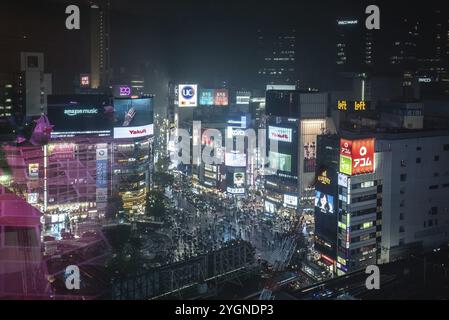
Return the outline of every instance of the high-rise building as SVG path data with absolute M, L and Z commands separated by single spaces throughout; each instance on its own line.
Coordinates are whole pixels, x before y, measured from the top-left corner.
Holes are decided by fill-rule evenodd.
M 317 138 L 317 160 L 315 184 L 314 184 L 316 192 L 315 198 L 319 200 L 324 197 L 330 202 L 329 210 L 322 210 L 319 205 L 315 206 L 314 211 L 315 215 L 314 250 L 320 255 L 319 264 L 325 267 L 330 273 L 334 273 L 336 264 L 338 239 L 337 236 L 337 210 L 335 206 L 338 196 L 338 192 L 337 176 L 339 161 L 339 141 L 337 135 L 319 135 Z
M 257 58 L 258 64 L 257 69 L 259 84 L 263 87 L 269 84 L 282 85 L 295 85 L 297 80 L 296 67 L 296 30 L 293 28 L 284 30 L 269 29 L 259 29 L 257 32 L 257 41 L 258 49 Z
M 338 68 L 338 71 L 351 72 L 361 72 L 367 62 L 372 63 L 372 60 L 365 55 L 363 41 L 365 37 L 364 24 L 359 18 L 344 18 L 337 19 L 336 24 L 336 64 Z M 372 43 L 367 47 L 372 49 Z M 372 50 L 367 52 L 372 53 Z
M 376 143 L 377 165 L 382 181 L 382 236 L 380 240 L 378 257 L 380 263 L 390 262 L 416 252 L 432 250 L 446 244 L 449 240 L 449 201 L 447 197 L 449 189 L 449 172 L 447 166 L 449 159 L 449 131 L 423 131 L 379 136 Z
M 430 6 L 424 6 L 418 11 L 414 11 L 403 8 L 399 10 L 382 10 L 380 29 L 368 30 L 365 25 L 365 14 L 339 13 L 336 22 L 336 66 L 338 72 L 351 73 L 357 73 L 400 75 L 403 79 L 403 87 L 412 87 L 416 80 L 422 89 L 421 91 L 424 96 L 430 95 L 449 94 L 448 82 L 449 56 L 449 25 L 447 9 Z
M 404 129 L 395 128 L 382 133 L 358 133 L 345 131 L 337 135 L 320 136 L 318 140 L 318 151 L 315 208 L 315 250 L 320 254 L 322 262 L 340 274 L 352 272 L 372 264 L 390 262 L 410 255 L 435 249 L 447 243 L 449 239 L 448 211 L 449 203 L 446 196 L 449 185 L 449 174 L 445 165 L 449 159 L 449 134 L 448 130 Z
M 91 88 L 106 88 L 109 84 L 111 75 L 110 62 L 110 13 L 109 15 L 110 4 L 108 0 L 96 0 L 91 2 L 90 9 L 90 19 L 91 37 L 90 41 L 91 45 L 90 52 L 90 63 L 91 67 L 90 76 Z
M 12 116 L 15 111 L 14 108 L 16 98 L 15 95 L 15 80 L 13 76 L 9 74 L 0 74 L 0 119 L 6 119 Z
M 21 72 L 18 76 L 17 87 L 20 96 L 22 96 L 22 100 L 19 99 L 19 108 L 27 116 L 39 116 L 47 111 L 47 95 L 52 94 L 52 75 L 44 72 L 44 57 L 43 53 L 21 52 L 20 68 Z
M 266 128 L 270 143 L 267 147 L 269 164 L 265 172 L 265 183 L 266 193 L 265 210 L 272 213 L 283 207 L 298 209 L 300 199 L 305 207 L 310 207 L 314 189 L 313 185 L 315 176 L 316 160 L 316 137 L 321 134 L 333 129 L 328 117 L 328 104 L 329 98 L 327 93 L 291 91 L 269 90 L 266 95 L 266 112 L 268 117 Z M 272 150 L 271 141 L 278 142 L 278 150 Z

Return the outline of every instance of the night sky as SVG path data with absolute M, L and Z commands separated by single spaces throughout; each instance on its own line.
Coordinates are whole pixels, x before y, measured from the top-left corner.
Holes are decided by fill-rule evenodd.
M 228 80 L 231 85 L 251 88 L 255 75 L 256 32 L 259 27 L 269 28 L 273 26 L 295 27 L 297 31 L 297 64 L 298 78 L 305 87 L 314 86 L 325 90 L 332 87 L 332 74 L 334 66 L 334 21 L 337 13 L 346 12 L 350 15 L 362 9 L 361 1 L 324 1 L 280 0 L 266 1 L 242 0 L 238 1 L 196 0 L 179 1 L 155 0 L 111 0 L 112 9 L 111 48 L 114 73 L 123 68 L 153 73 L 155 79 L 161 79 L 165 84 L 168 80 L 191 81 L 210 84 L 215 80 Z M 46 71 L 53 73 L 54 89 L 56 93 L 70 92 L 80 73 L 89 71 L 89 40 L 88 15 L 82 12 L 88 8 L 85 0 L 39 0 L 35 1 L 8 0 L 2 1 L 0 15 L 0 73 L 18 70 L 18 51 L 44 51 Z M 65 7 L 69 4 L 78 4 L 81 8 L 81 31 L 70 31 L 65 29 Z

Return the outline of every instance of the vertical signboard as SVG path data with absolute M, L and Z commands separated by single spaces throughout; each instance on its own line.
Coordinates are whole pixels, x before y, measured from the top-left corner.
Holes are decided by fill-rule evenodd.
M 251 96 L 251 92 L 247 91 L 237 91 L 236 94 L 236 104 L 241 105 L 248 105 L 250 102 Z
M 106 144 L 97 144 L 96 153 L 96 196 L 97 208 L 99 203 L 107 203 L 107 168 L 108 150 Z
M 114 135 L 114 139 L 129 138 L 138 138 L 153 135 L 154 130 L 153 119 L 153 106 L 152 98 L 142 98 L 140 99 L 114 99 L 114 126 L 113 131 Z
M 39 163 L 30 163 L 28 166 L 28 175 L 30 179 L 38 179 L 39 175 Z
M 214 105 L 219 106 L 227 106 L 228 104 L 228 90 L 226 89 L 215 89 L 214 100 Z
M 198 103 L 197 99 L 198 101 L 197 85 L 191 84 L 180 84 L 178 90 L 178 105 L 180 108 L 183 107 L 197 107 Z
M 80 87 L 85 88 L 91 87 L 90 86 L 90 75 L 88 74 L 80 74 Z
M 369 138 L 367 139 L 350 140 L 344 139 L 340 139 L 340 172 L 349 175 L 355 175 L 359 174 L 370 173 L 374 171 L 374 154 L 375 138 Z
M 315 236 L 316 238 L 315 249 L 320 252 L 323 258 L 332 263 L 336 258 L 336 250 L 338 242 L 337 238 L 338 214 L 337 179 L 336 171 L 331 168 L 324 167 L 319 170 L 316 179 L 315 190 Z
M 340 172 L 349 175 L 353 174 L 352 173 L 352 153 L 351 155 L 352 149 L 352 142 L 351 140 L 341 139 L 340 142 L 340 161 L 339 170 Z
M 210 106 L 214 105 L 214 90 L 212 89 L 200 89 L 199 98 L 199 105 L 204 106 Z

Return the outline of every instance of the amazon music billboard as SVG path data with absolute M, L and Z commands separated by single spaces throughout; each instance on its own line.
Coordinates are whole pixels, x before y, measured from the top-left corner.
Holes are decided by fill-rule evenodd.
M 51 125 L 53 125 L 51 136 L 65 136 L 84 135 L 88 134 L 93 135 L 110 135 L 113 123 L 114 112 L 113 108 L 110 104 L 108 97 L 103 95 L 49 95 L 47 105 L 47 115 Z

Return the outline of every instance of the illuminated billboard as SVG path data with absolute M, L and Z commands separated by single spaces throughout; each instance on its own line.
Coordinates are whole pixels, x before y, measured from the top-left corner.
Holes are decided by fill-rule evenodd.
M 178 106 L 181 107 L 197 107 L 198 103 L 198 92 L 197 87 L 199 87 L 195 84 L 180 84 L 178 87 Z
M 251 92 L 247 91 L 237 91 L 236 94 L 236 104 L 241 105 L 248 105 L 250 102 L 251 96 Z
M 317 212 L 317 210 L 320 212 L 326 214 L 333 214 L 334 212 L 334 207 L 333 196 L 327 194 L 320 191 L 316 191 L 315 200 L 315 207 Z
M 269 139 L 284 142 L 292 142 L 292 129 L 290 128 L 286 128 L 270 126 L 268 128 L 268 133 Z
M 348 176 L 344 174 L 339 173 L 338 176 L 338 185 L 344 187 L 348 187 Z
M 212 89 L 200 89 L 199 92 L 199 105 L 205 106 L 209 106 L 214 105 L 214 90 Z
M 36 204 L 38 203 L 39 195 L 38 193 L 28 193 L 27 196 L 27 202 L 30 204 Z
M 51 136 L 91 134 L 98 134 L 109 135 L 113 125 L 114 111 L 107 96 L 99 95 L 49 95 L 47 102 L 48 119 L 53 126 Z
M 113 93 L 114 97 L 121 98 L 119 97 L 124 98 L 131 97 L 132 95 L 132 87 L 128 85 L 116 85 L 114 86 L 113 87 Z
M 243 194 L 245 193 L 245 189 L 243 188 L 239 188 L 227 187 L 226 191 L 228 192 L 226 193 L 235 194 Z
M 246 177 L 245 168 L 243 167 L 241 168 L 235 168 L 231 169 L 226 172 L 226 189 L 227 193 L 234 194 L 245 194 L 245 189 Z
M 47 148 L 48 152 L 49 159 L 50 161 L 63 160 L 70 160 L 74 159 L 75 151 L 75 144 L 71 143 L 57 143 L 53 144 L 49 144 Z
M 284 193 L 283 200 L 283 204 L 288 207 L 292 207 L 296 208 L 298 205 L 298 197 L 296 196 L 285 194 Z
M 229 126 L 229 127 L 240 128 L 244 129 L 247 128 L 247 124 L 249 120 L 248 120 L 247 116 L 240 116 L 240 118 L 239 120 L 235 119 L 229 119 L 227 122 Z
M 272 213 L 276 213 L 276 205 L 273 203 L 266 200 L 265 199 L 264 206 L 265 212 Z
M 215 89 L 214 94 L 214 105 L 219 106 L 227 106 L 228 104 L 228 90 L 226 89 Z
M 370 109 L 370 102 L 361 100 L 362 101 L 337 100 L 337 110 L 344 111 L 365 111 Z
M 331 167 L 322 167 L 317 170 L 315 189 L 314 209 L 315 227 L 315 249 L 323 255 L 336 259 L 337 236 L 338 222 L 338 183 L 337 173 L 335 169 Z
M 274 152 L 270 151 L 269 154 L 269 167 L 272 169 L 287 172 L 291 172 L 292 168 L 292 166 L 291 155 Z
M 226 166 L 235 167 L 246 167 L 246 154 L 241 153 L 227 152 L 225 154 L 225 164 Z
M 354 175 L 368 173 L 372 173 L 374 170 L 374 154 L 375 138 L 371 138 L 367 139 L 362 139 L 354 140 L 340 139 L 340 172 L 349 175 Z
M 227 127 L 227 138 L 229 138 L 241 136 L 245 136 L 245 130 L 240 128 L 230 127 L 231 126 Z
M 108 153 L 107 144 L 97 144 L 96 149 L 96 197 L 97 207 L 99 203 L 107 203 L 107 186 L 108 178 L 107 180 L 108 174 Z
M 315 141 L 304 142 L 304 172 L 313 172 L 315 171 L 316 163 L 316 145 Z
M 39 176 L 39 163 L 30 163 L 28 166 L 28 175 L 30 179 L 37 179 Z
M 266 85 L 266 91 L 271 90 L 276 90 L 285 91 L 283 90 L 290 91 L 288 90 L 292 91 L 296 90 L 296 86 L 294 85 L 275 85 L 269 84 L 271 85 Z
M 88 74 L 80 74 L 80 87 L 84 88 L 88 88 L 90 85 L 90 75 Z
M 233 175 L 233 182 L 235 187 L 243 187 L 245 183 L 245 173 L 243 172 L 234 172 Z
M 338 20 L 337 23 L 339 25 L 354 25 L 358 24 L 358 20 Z
M 323 170 L 317 177 L 317 182 L 325 186 L 328 185 L 330 185 L 332 182 L 332 180 L 329 173 L 328 174 L 328 170 Z
M 114 99 L 114 138 L 135 138 L 153 135 L 153 113 L 152 98 L 143 98 L 141 99 Z
M 326 127 L 326 121 L 319 119 L 313 119 L 308 120 L 301 120 L 301 141 L 303 148 L 302 152 L 303 164 L 303 172 L 311 173 L 315 172 L 316 168 L 317 146 L 317 136 L 321 134 Z

